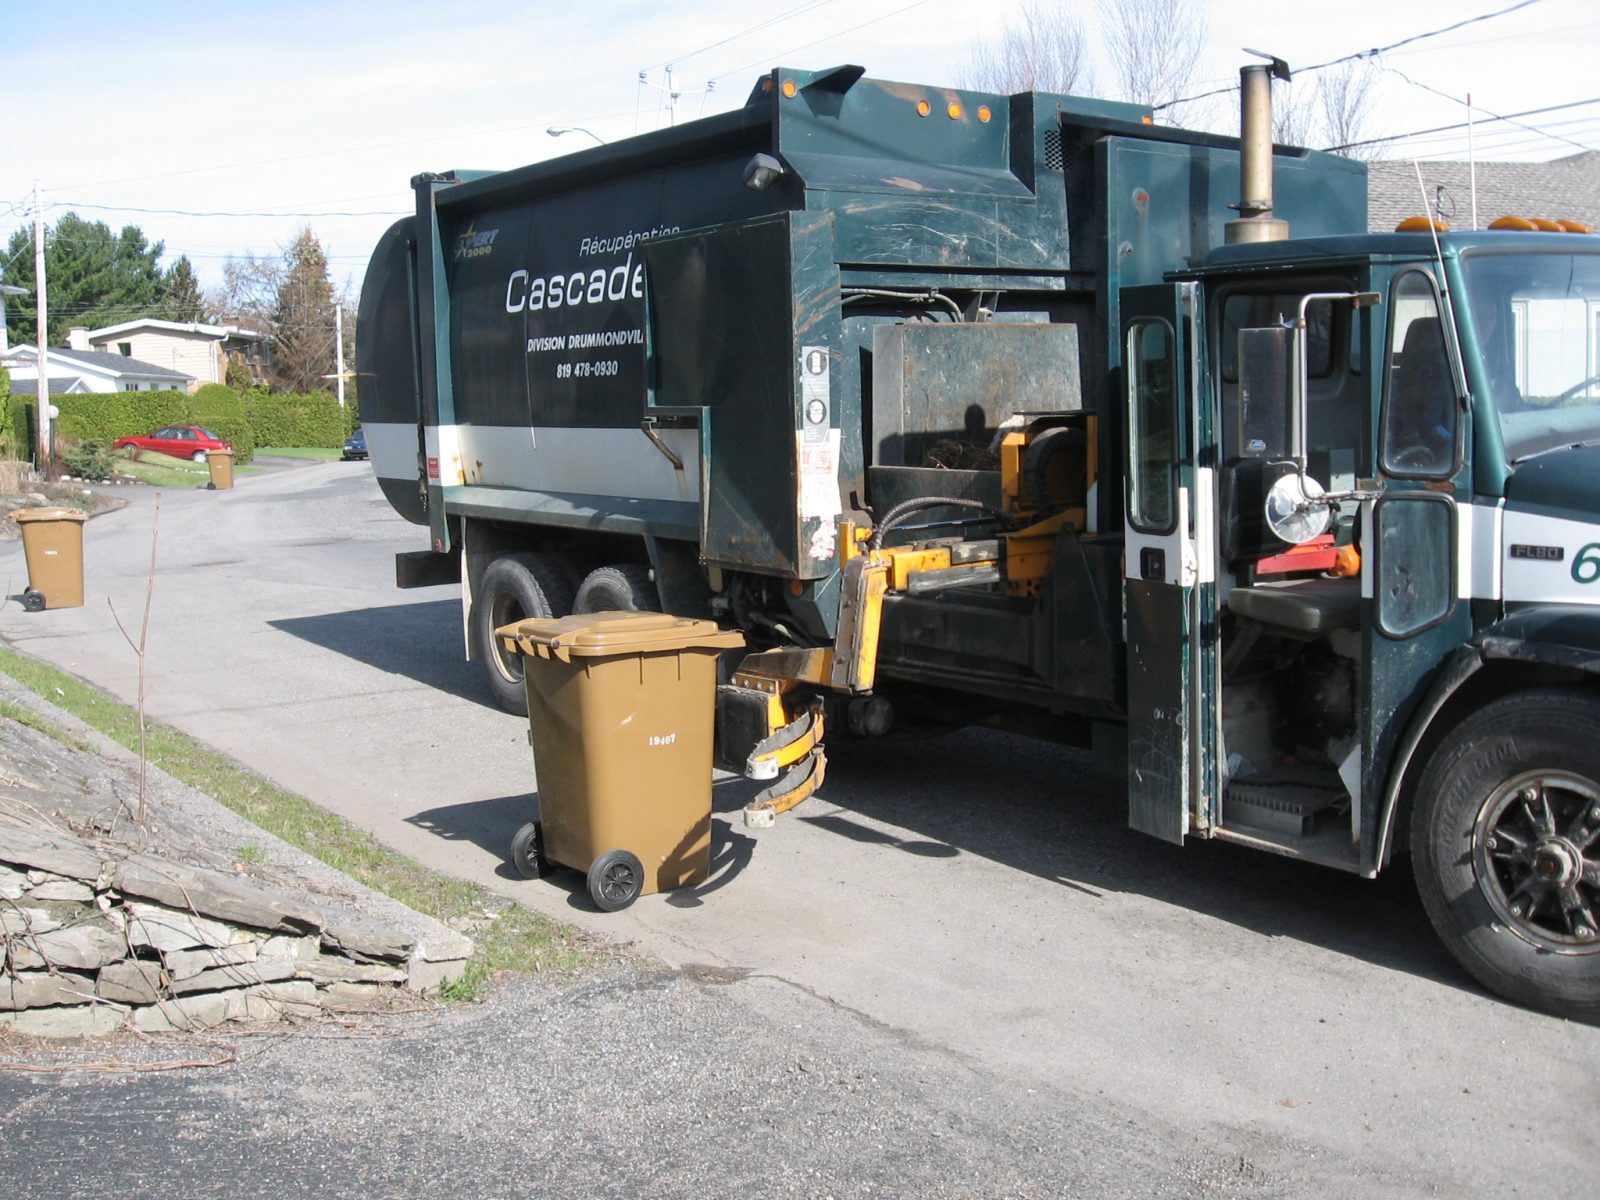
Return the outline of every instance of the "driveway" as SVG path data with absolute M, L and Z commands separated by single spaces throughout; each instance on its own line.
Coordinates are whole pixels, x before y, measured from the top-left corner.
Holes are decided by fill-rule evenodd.
M 148 710 L 440 869 L 485 882 L 547 913 L 634 944 L 672 969 L 698 964 L 776 981 L 808 1002 L 784 1007 L 783 1021 L 834 1021 L 841 1015 L 947 1064 L 974 1063 L 1014 1097 L 1030 1090 L 1069 1110 L 1123 1113 L 1204 1152 L 1241 1155 L 1266 1174 L 1268 1195 L 1590 1195 L 1600 1155 L 1582 1117 L 1600 1102 L 1600 1031 L 1512 1008 L 1477 991 L 1436 943 L 1403 871 L 1375 883 L 1233 847 L 1196 843 L 1176 848 L 1129 833 L 1116 781 L 1103 777 L 1085 754 L 977 730 L 914 741 L 830 746 L 829 784 L 773 829 L 747 832 L 737 820 L 749 784 L 727 779 L 718 786 L 714 877 L 704 887 L 643 900 L 622 914 L 601 915 L 590 906 L 579 875 L 518 880 L 503 862 L 510 834 L 531 813 L 535 784 L 523 720 L 491 708 L 475 667 L 462 661 L 459 589 L 393 590 L 393 553 L 426 546 L 382 499 L 365 464 L 323 464 L 243 479 L 233 492 L 162 492 L 150 623 Z M 129 508 L 89 522 L 86 535 L 87 604 L 82 609 L 26 614 L 13 602 L 0 609 L 0 638 L 131 700 L 138 665 L 110 615 L 135 630 L 146 585 L 155 493 L 139 491 Z M 0 547 L 0 581 L 19 594 L 25 576 L 16 544 Z M 769 1002 L 753 980 L 729 985 L 758 1011 Z

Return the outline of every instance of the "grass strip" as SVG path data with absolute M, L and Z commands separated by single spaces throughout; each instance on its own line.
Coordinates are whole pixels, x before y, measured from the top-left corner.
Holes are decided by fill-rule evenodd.
M 266 456 L 317 461 L 333 461 L 341 458 L 342 450 L 338 448 L 312 447 L 258 447 L 255 451 L 256 456 Z
M 333 813 L 278 786 L 190 736 L 146 718 L 147 761 L 291 845 L 416 910 L 469 932 L 477 948 L 464 976 L 444 991 L 447 1000 L 475 999 L 488 976 L 503 970 L 566 975 L 620 953 L 602 943 L 510 901 L 480 885 L 440 874 L 395 851 Z M 138 752 L 137 710 L 113 699 L 83 681 L 31 657 L 0 646 L 0 672 L 129 749 Z M 71 737 L 10 704 L 0 711 L 71 745 Z

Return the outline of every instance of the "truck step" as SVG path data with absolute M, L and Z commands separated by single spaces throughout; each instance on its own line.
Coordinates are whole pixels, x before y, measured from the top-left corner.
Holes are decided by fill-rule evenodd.
M 1299 836 L 1310 835 L 1313 831 L 1319 814 L 1335 806 L 1346 795 L 1336 780 L 1329 784 L 1299 780 L 1288 781 L 1257 777 L 1249 780 L 1230 782 L 1223 800 L 1223 819 L 1226 826 L 1244 826 L 1260 830 Z

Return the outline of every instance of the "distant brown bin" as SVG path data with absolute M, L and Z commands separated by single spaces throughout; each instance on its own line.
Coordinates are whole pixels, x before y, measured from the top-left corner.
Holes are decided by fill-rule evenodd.
M 717 655 L 744 644 L 741 633 L 719 631 L 715 623 L 650 612 L 605 612 L 525 621 L 496 630 L 504 648 L 523 655 L 533 753 L 539 789 L 539 820 L 521 828 L 512 846 L 512 859 L 523 874 L 537 878 L 552 862 L 587 871 L 590 895 L 602 910 L 623 909 L 640 895 L 694 885 L 709 875 L 711 791 Z
M 83 606 L 82 532 L 86 513 L 67 508 L 35 508 L 18 510 L 12 514 L 21 531 L 30 586 L 23 594 L 23 606 L 28 611 Z
M 207 451 L 207 460 L 210 477 L 208 488 L 214 490 L 228 489 L 233 487 L 234 455 L 232 450 L 218 450 Z

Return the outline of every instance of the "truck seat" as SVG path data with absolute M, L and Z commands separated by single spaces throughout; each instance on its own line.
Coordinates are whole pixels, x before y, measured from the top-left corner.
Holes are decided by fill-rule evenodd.
M 1360 587 L 1358 578 L 1312 578 L 1273 582 L 1259 582 L 1250 586 L 1233 588 L 1227 595 L 1227 607 L 1236 615 L 1294 636 L 1315 637 L 1337 630 L 1358 628 L 1360 615 Z

